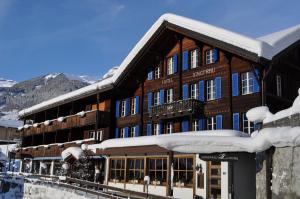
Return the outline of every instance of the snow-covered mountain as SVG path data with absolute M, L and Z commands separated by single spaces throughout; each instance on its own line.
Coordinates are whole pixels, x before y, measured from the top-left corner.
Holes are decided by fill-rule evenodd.
M 11 87 L 17 83 L 16 81 L 10 80 L 5 79 L 0 77 L 0 88 L 6 88 Z
M 0 125 L 11 124 L 10 126 L 17 126 L 21 124 L 17 120 L 17 114 L 19 110 L 32 106 L 41 102 L 88 85 L 97 81 L 96 77 L 91 77 L 84 75 L 79 76 L 61 73 L 54 73 L 41 76 L 37 77 L 24 81 L 17 83 L 16 81 L 0 78 Z

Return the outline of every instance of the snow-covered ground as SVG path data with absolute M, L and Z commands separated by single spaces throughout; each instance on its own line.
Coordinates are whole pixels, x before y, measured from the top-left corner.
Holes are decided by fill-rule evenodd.
M 0 88 L 6 88 L 11 87 L 17 83 L 16 81 L 12 80 L 8 80 L 0 77 Z

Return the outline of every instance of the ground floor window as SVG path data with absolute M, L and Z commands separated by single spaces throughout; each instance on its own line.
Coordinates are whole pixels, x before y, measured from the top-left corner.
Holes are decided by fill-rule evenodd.
M 121 182 L 124 181 L 125 171 L 125 160 L 124 158 L 121 158 L 117 159 L 110 159 L 110 180 L 113 180 L 117 182 Z
M 243 132 L 250 134 L 254 131 L 254 123 L 249 121 L 246 115 L 246 113 L 244 113 L 242 114 L 243 120 Z
M 141 159 L 128 159 L 128 171 L 129 173 L 128 178 L 129 182 L 136 183 L 143 183 L 144 175 L 144 159 L 140 158 Z
M 149 175 L 151 183 L 151 184 L 156 185 L 165 185 L 167 180 L 167 158 L 149 158 L 148 161 Z
M 174 160 L 174 176 L 173 181 L 174 179 L 175 186 L 193 186 L 193 172 L 194 174 L 193 167 L 193 159 L 191 156 L 190 158 L 184 157 L 175 157 Z
M 207 130 L 215 130 L 216 128 L 216 118 L 214 117 L 208 117 L 207 120 Z
M 192 131 L 198 131 L 199 129 L 199 120 L 193 120 L 192 123 Z

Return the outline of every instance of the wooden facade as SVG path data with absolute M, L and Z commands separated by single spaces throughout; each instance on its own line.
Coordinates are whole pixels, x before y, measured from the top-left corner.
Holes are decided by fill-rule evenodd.
M 59 145 L 51 146 L 52 143 L 63 143 L 90 138 L 88 132 L 104 132 L 103 138 L 92 143 L 97 143 L 107 139 L 143 136 L 153 136 L 159 134 L 221 129 L 233 129 L 250 133 L 260 126 L 250 123 L 245 117 L 245 113 L 251 108 L 263 105 L 269 106 L 271 111 L 276 111 L 290 106 L 300 86 L 299 76 L 300 72 L 300 42 L 296 43 L 270 60 L 256 57 L 252 54 L 206 37 L 166 23 L 143 48 L 132 61 L 120 77 L 114 88 L 107 91 L 94 93 L 79 99 L 24 116 L 25 123 L 33 124 L 39 123 L 36 127 L 32 126 L 22 130 L 23 140 L 22 147 L 30 147 L 16 151 L 23 157 L 51 157 L 60 156 L 62 149 Z M 164 186 L 162 194 L 172 195 L 175 190 L 170 188 L 172 183 L 176 187 L 185 188 L 194 195 L 203 194 L 201 190 L 206 188 L 207 196 L 219 196 L 221 192 L 221 177 L 220 170 L 228 167 L 214 162 L 205 163 L 196 158 L 195 154 L 176 154 L 157 146 L 147 146 L 143 147 L 125 147 L 97 150 L 95 155 L 107 157 L 106 184 L 127 188 L 133 184 L 142 184 L 141 179 L 152 172 L 156 175 L 160 172 L 159 177 L 153 177 L 151 182 L 153 186 Z M 171 182 L 171 164 L 177 161 L 186 161 L 184 168 L 172 168 L 179 173 L 184 171 L 188 176 L 183 183 L 179 177 Z M 140 175 L 138 181 L 128 180 L 131 170 L 136 170 Z M 127 162 L 132 160 L 139 161 L 139 168 L 133 167 Z M 83 117 L 75 114 L 81 111 L 87 111 Z M 152 171 L 151 160 L 155 166 L 159 161 L 160 167 L 156 166 Z M 58 122 L 58 117 L 65 117 L 64 121 Z M 45 120 L 50 120 L 50 124 L 45 125 Z M 201 165 L 200 170 L 195 170 L 197 165 Z M 37 147 L 46 144 L 50 147 Z M 203 176 L 208 176 L 206 183 Z M 202 166 L 207 172 L 202 172 Z M 141 185 L 144 192 L 145 186 Z M 178 157 L 183 158 L 175 161 Z M 278 85 L 280 79 L 280 89 Z

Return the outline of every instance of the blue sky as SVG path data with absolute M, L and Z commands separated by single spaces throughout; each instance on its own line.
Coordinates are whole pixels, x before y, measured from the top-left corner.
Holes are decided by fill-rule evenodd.
M 250 0 L 246 1 L 236 0 L 197 0 L 193 1 L 175 0 L 130 0 L 126 1 L 116 0 L 26 0 L 0 0 L 0 77 L 21 81 L 40 75 L 55 72 L 62 72 L 76 74 L 96 75 L 100 76 L 113 66 L 119 65 L 136 43 L 148 29 L 163 13 L 170 12 L 199 20 L 237 32 L 253 37 L 259 36 L 295 25 L 300 24 L 300 0 L 289 1 L 261 0 Z

